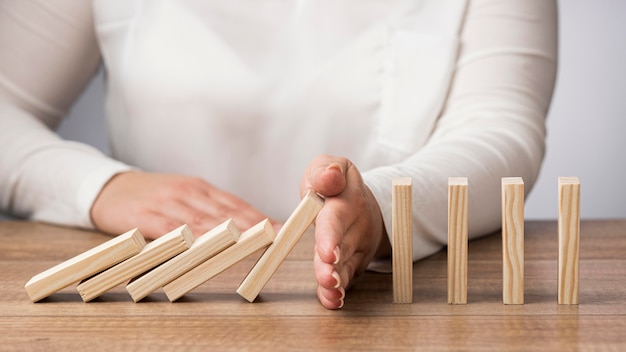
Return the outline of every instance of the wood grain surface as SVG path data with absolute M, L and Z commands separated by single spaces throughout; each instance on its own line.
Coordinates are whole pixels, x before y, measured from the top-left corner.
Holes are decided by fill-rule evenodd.
M 249 303 L 236 293 L 237 287 L 260 253 L 237 264 L 172 304 L 160 290 L 135 304 L 122 285 L 85 304 L 73 286 L 69 287 L 37 303 L 32 303 L 24 289 L 24 283 L 35 274 L 103 242 L 108 237 L 99 233 L 27 222 L 0 222 L 0 345 L 5 351 L 43 350 L 48 351 L 77 349 L 105 350 L 193 350 L 209 348 L 213 350 L 476 350 L 518 351 L 537 350 L 626 350 L 626 286 L 623 281 L 626 274 L 626 220 L 582 221 L 580 226 L 580 305 L 557 305 L 557 225 L 556 221 L 528 221 L 525 226 L 525 305 L 503 305 L 502 300 L 502 248 L 500 232 L 468 243 L 468 305 L 447 305 L 447 256 L 444 250 L 414 265 L 414 304 L 392 305 L 392 280 L 390 274 L 366 272 L 349 292 L 343 310 L 329 311 L 320 306 L 315 294 L 316 283 L 312 263 L 313 235 L 307 232 L 277 271 L 254 303 Z

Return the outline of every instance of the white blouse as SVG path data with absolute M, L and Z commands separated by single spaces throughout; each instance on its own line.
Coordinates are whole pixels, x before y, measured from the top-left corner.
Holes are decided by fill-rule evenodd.
M 470 184 L 470 238 L 494 231 L 500 227 L 500 177 L 522 176 L 528 193 L 537 177 L 544 152 L 545 118 L 553 90 L 557 58 L 557 11 L 555 2 L 543 0 L 433 0 L 251 1 L 153 0 L 37 1 L 0 0 L 0 204 L 3 211 L 37 220 L 92 228 L 89 210 L 100 189 L 114 174 L 133 168 L 198 176 L 246 200 L 269 216 L 284 220 L 297 205 L 300 179 L 308 162 L 321 152 L 347 157 L 357 165 L 381 206 L 387 229 L 391 234 L 391 181 L 394 176 L 413 177 L 414 235 L 414 259 L 430 255 L 447 243 L 447 177 L 468 176 Z M 109 158 L 89 146 L 59 139 L 53 130 L 103 61 L 107 79 L 107 112 L 112 152 Z

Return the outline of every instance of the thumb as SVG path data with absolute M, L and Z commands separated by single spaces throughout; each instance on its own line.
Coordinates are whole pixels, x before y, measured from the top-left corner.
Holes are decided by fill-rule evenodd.
M 327 155 L 321 155 L 314 158 L 307 167 L 301 185 L 301 195 L 310 189 L 325 197 L 329 197 L 338 195 L 345 189 L 347 182 L 346 177 L 347 171 L 351 168 L 352 164 L 349 160 L 345 158 Z

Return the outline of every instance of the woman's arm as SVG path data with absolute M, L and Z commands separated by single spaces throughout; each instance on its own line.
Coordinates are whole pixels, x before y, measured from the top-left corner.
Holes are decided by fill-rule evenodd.
M 90 206 L 103 185 L 114 174 L 130 168 L 108 158 L 90 146 L 60 139 L 53 131 L 94 74 L 100 62 L 100 55 L 95 38 L 90 1 L 68 0 L 50 2 L 42 0 L 33 1 L 1 0 L 0 6 L 0 115 L 0 205 L 3 210 L 15 215 L 43 221 L 86 227 L 92 226 L 89 214 Z
M 545 121 L 555 82 L 557 63 L 557 10 L 555 1 L 533 0 L 501 1 L 482 0 L 470 1 L 461 34 L 461 47 L 451 88 L 442 113 L 434 130 L 427 143 L 422 149 L 400 164 L 380 168 L 364 173 L 364 179 L 380 204 L 388 233 L 391 233 L 391 181 L 394 176 L 413 176 L 414 260 L 420 259 L 437 251 L 447 243 L 447 179 L 451 176 L 467 176 L 469 180 L 470 238 L 492 232 L 500 228 L 500 179 L 507 176 L 520 176 L 524 179 L 527 192 L 531 189 L 538 175 L 545 148 Z

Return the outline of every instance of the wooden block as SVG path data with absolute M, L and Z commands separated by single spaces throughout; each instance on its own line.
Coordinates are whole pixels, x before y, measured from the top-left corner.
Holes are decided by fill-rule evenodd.
M 518 177 L 502 178 L 502 228 L 503 250 L 503 304 L 524 304 L 524 184 L 522 178 Z
M 78 285 L 77 289 L 81 296 L 84 302 L 88 302 L 124 282 L 153 268 L 190 248 L 195 238 L 186 224 L 176 229 L 147 244 L 140 253 L 84 281 Z
M 412 303 L 413 299 L 413 249 L 412 226 L 412 179 L 409 177 L 397 177 L 392 180 L 392 263 L 393 303 Z
M 240 231 L 232 220 L 229 219 L 196 239 L 189 249 L 150 271 L 132 280 L 126 287 L 134 302 L 137 302 L 153 292 L 167 284 L 235 243 L 240 236 Z
M 559 177 L 558 180 L 558 241 L 559 245 L 558 260 L 558 304 L 579 304 L 579 246 L 580 224 L 580 182 L 578 177 Z
M 26 283 L 25 288 L 29 296 L 34 303 L 62 289 L 109 268 L 118 263 L 140 252 L 146 243 L 144 238 L 137 229 L 133 229 L 83 253 L 51 268 L 33 277 Z
M 467 268 L 468 246 L 468 179 L 465 177 L 450 177 L 448 181 L 448 254 L 447 260 L 448 264 L 448 304 L 467 304 Z
M 312 191 L 309 190 L 291 215 L 280 230 L 275 239 L 251 270 L 238 288 L 237 293 L 250 302 L 254 301 L 260 292 L 282 263 L 306 230 L 312 223 L 323 206 L 324 200 Z
M 189 292 L 255 252 L 268 246 L 272 243 L 276 235 L 273 227 L 270 221 L 266 219 L 244 232 L 236 243 L 176 279 L 163 287 L 168 299 L 173 302 Z

